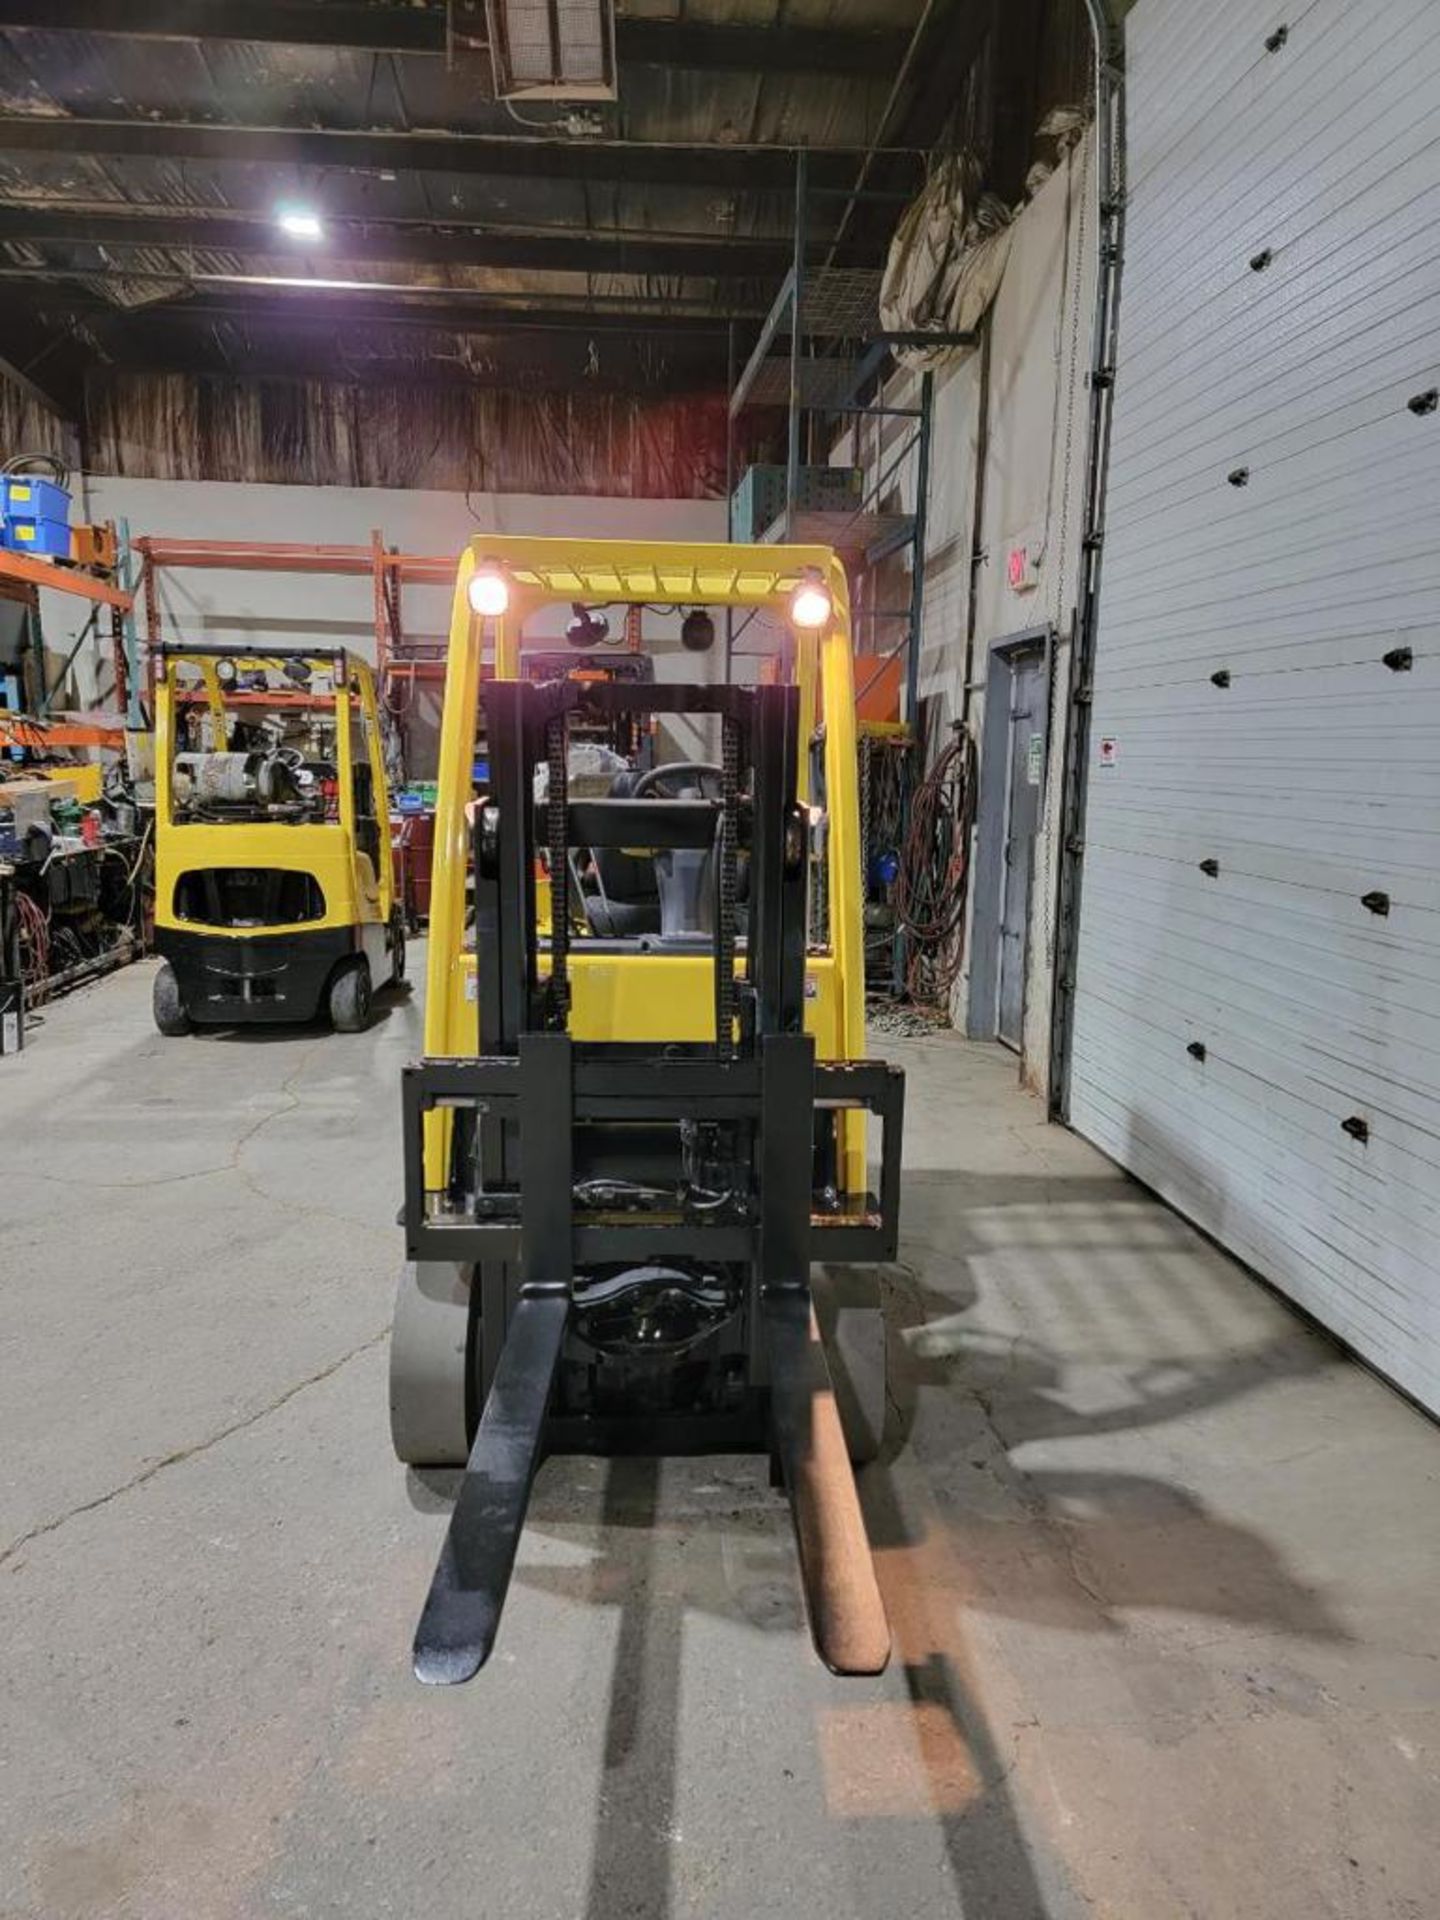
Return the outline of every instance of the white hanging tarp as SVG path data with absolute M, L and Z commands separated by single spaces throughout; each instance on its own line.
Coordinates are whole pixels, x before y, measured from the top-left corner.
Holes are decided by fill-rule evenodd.
M 1013 229 L 1012 214 L 996 196 L 983 193 L 972 200 L 965 187 L 970 168 L 963 155 L 942 159 L 922 192 L 903 215 L 891 244 L 880 297 L 881 326 L 889 333 L 968 333 L 975 329 L 997 293 L 1009 258 Z M 951 363 L 970 349 L 947 346 L 903 349 L 897 356 L 903 365 L 932 369 Z
M 939 161 L 922 192 L 903 215 L 890 247 L 880 298 L 881 324 L 887 333 L 973 333 L 996 297 L 1008 263 L 1018 207 L 1011 210 L 996 195 L 975 189 L 979 168 L 973 156 L 958 152 Z M 1081 107 L 1061 107 L 1051 110 L 1037 131 L 1039 154 L 1026 179 L 1025 200 L 1032 197 L 1086 130 L 1087 114 Z M 897 356 L 902 365 L 922 369 L 950 366 L 972 349 L 966 346 L 924 346 L 902 350 Z

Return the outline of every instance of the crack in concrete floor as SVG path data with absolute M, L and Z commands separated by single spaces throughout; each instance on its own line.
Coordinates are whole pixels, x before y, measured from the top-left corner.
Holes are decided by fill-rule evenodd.
M 333 1376 L 348 1364 L 389 1337 L 389 1322 L 384 1327 L 324 1366 L 292 1384 L 268 1403 L 200 1440 L 166 1454 L 120 1484 L 24 1532 L 0 1552 L 0 1569 L 10 1564 L 28 1544 L 55 1533 L 80 1516 L 101 1509 L 122 1496 L 139 1488 L 167 1469 L 200 1456 L 231 1437 L 254 1426 L 287 1405 L 301 1393 Z
M 298 1110 L 303 1103 L 295 1085 L 311 1063 L 322 1041 L 318 1039 L 308 1045 L 295 1065 L 275 1091 L 282 1103 L 257 1118 L 237 1136 L 224 1161 L 179 1173 L 144 1175 L 140 1179 L 108 1181 L 86 1177 L 86 1188 L 96 1191 L 137 1191 L 211 1177 L 234 1171 L 246 1178 L 240 1164 L 240 1155 L 253 1138 L 274 1121 Z M 74 1182 L 73 1172 L 58 1174 L 41 1169 L 21 1169 L 21 1177 L 72 1187 Z M 61 1110 L 57 1110 L 57 1117 L 63 1117 Z

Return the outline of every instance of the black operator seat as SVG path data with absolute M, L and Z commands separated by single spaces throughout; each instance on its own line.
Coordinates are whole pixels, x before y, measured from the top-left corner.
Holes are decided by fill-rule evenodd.
M 592 933 L 601 938 L 629 938 L 646 934 L 658 934 L 661 929 L 661 910 L 654 858 L 650 855 L 636 856 L 618 847 L 596 847 L 591 850 L 596 891 L 584 894 L 585 913 Z M 618 799 L 630 799 L 639 774 L 631 769 L 613 775 L 608 797 Z

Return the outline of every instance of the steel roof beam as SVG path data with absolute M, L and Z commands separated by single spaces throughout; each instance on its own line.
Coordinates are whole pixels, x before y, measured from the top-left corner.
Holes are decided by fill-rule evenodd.
M 629 301 L 593 310 L 579 301 L 568 305 L 537 295 L 535 305 L 496 304 L 492 296 L 460 301 L 454 294 L 424 297 L 388 295 L 380 299 L 341 290 L 288 288 L 267 293 L 240 290 L 186 295 L 136 308 L 121 308 L 86 288 L 41 279 L 29 269 L 0 269 L 0 283 L 28 282 L 31 306 L 51 316 L 70 314 L 90 320 L 108 319 L 212 325 L 221 320 L 291 331 L 301 327 L 369 327 L 379 329 L 420 329 L 441 333 L 481 335 L 523 331 L 616 332 L 631 335 L 725 335 L 733 319 L 757 323 L 759 316 L 727 311 L 646 311 Z
M 422 9 L 409 4 L 378 5 L 330 0 L 320 6 L 309 0 L 165 0 L 143 4 L 143 0 L 5 0 L 0 6 L 0 27 L 23 30 L 74 31 L 167 41 L 223 40 L 264 44 L 329 47 L 379 53 L 444 54 L 446 50 L 446 11 Z M 468 0 L 457 0 L 455 11 L 462 43 L 485 38 L 485 7 Z
M 621 64 L 647 64 L 702 71 L 781 72 L 882 80 L 899 68 L 910 36 L 907 31 L 786 26 L 708 26 L 690 22 L 621 18 L 616 21 L 617 54 Z
M 294 328 L 277 321 L 236 334 L 218 326 L 223 314 L 186 315 L 181 307 L 131 315 L 114 308 L 103 317 L 93 309 L 74 316 L 91 343 L 90 373 L 102 380 L 112 374 L 190 374 L 249 382 L 317 380 L 369 387 L 587 391 L 597 393 L 723 390 L 723 339 L 698 330 L 655 335 L 643 327 L 587 333 L 572 329 L 525 330 L 508 324 L 485 332 L 478 355 L 457 355 L 451 335 L 391 329 L 381 340 L 370 334 L 345 337 L 350 351 L 337 349 L 335 328 L 306 324 Z M 60 313 L 46 314 L 53 330 L 62 324 Z
M 394 54 L 441 56 L 447 53 L 447 27 L 444 7 L 419 8 L 411 4 L 315 4 L 313 0 L 194 0 L 185 5 L 139 5 L 136 0 L 12 0 L 0 5 L 0 27 L 48 31 L 71 30 L 153 39 L 195 41 L 214 39 L 264 44 L 299 45 Z M 827 76 L 880 77 L 897 70 L 909 37 L 905 31 L 722 25 L 622 17 L 616 21 L 617 54 L 622 64 L 655 65 L 701 71 L 814 73 Z M 455 45 L 462 51 L 485 45 L 485 8 L 474 0 L 459 0 L 455 8 Z
M 595 181 L 599 180 L 751 191 L 791 191 L 794 178 L 794 152 L 781 148 L 387 131 L 357 131 L 74 117 L 0 116 L 0 151 L 251 164 L 350 169 L 372 172 L 405 171 Z M 811 151 L 808 164 L 813 185 L 850 187 L 864 156 L 860 149 L 830 147 Z
M 271 348 L 228 359 L 196 342 L 172 342 L 172 350 L 162 355 L 136 341 L 134 351 L 119 343 L 101 375 L 170 375 L 264 385 L 316 382 L 366 389 L 465 393 L 477 390 L 514 392 L 522 377 L 526 392 L 584 393 L 646 396 L 692 394 L 723 384 L 723 366 L 717 383 L 713 364 L 695 353 L 667 361 L 658 370 L 652 362 L 640 367 L 630 359 L 614 370 L 606 368 L 599 377 L 587 370 L 583 348 L 538 364 L 516 352 L 478 371 L 453 363 L 374 357 L 361 364 L 336 365 L 334 358 L 309 347 L 297 354 Z
M 277 232 L 273 211 L 217 214 L 214 209 L 139 211 L 120 205 L 88 206 L 81 210 L 32 202 L 0 207 L 0 241 L 223 251 L 294 259 L 298 263 L 322 259 L 625 274 L 763 279 L 782 271 L 791 254 L 786 241 L 738 241 L 719 236 L 678 237 L 572 229 L 525 233 L 361 220 L 326 215 L 324 242 L 300 245 Z

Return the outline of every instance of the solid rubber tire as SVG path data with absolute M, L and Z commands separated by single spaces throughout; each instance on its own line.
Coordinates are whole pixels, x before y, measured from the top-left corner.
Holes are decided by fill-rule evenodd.
M 168 961 L 162 963 L 152 982 L 152 1010 L 155 1024 L 160 1033 L 168 1037 L 179 1037 L 189 1034 L 193 1028 L 193 1022 L 185 1007 L 174 970 Z
M 368 960 L 361 958 L 347 963 L 333 975 L 328 994 L 328 1006 L 332 1025 L 339 1032 L 361 1032 L 369 1025 L 372 1010 L 373 996 Z
M 471 1289 L 454 1263 L 406 1261 L 399 1278 L 390 1346 L 389 1393 L 392 1444 L 397 1457 L 409 1466 L 424 1468 L 464 1465 L 468 1457 L 467 1408 L 467 1364 Z

